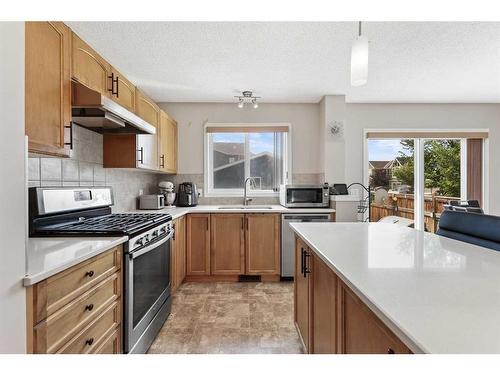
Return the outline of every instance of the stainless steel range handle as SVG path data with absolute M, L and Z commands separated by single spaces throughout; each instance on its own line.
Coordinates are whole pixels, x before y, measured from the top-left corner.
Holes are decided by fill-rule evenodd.
M 146 247 L 137 251 L 130 253 L 129 255 L 131 259 L 134 259 L 146 253 L 155 249 L 160 245 L 161 245 L 173 237 L 174 230 L 170 230 L 170 231 L 167 236 L 163 238 L 152 243 Z

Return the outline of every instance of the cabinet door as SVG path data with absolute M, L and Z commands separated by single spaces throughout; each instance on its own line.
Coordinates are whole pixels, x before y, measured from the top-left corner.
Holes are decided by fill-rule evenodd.
M 185 274 L 186 260 L 185 237 L 185 225 L 186 221 L 184 216 L 173 221 L 174 235 L 172 241 L 172 245 L 171 252 L 172 256 L 171 261 L 172 289 L 173 292 L 181 285 L 184 280 Z
M 172 119 L 163 110 L 160 113 L 160 161 L 160 170 L 172 173 L 177 173 L 177 139 L 178 135 L 177 127 L 177 123 Z
M 263 274 L 280 275 L 280 214 L 246 214 L 246 274 Z
M 312 254 L 313 271 L 312 276 L 312 342 L 311 349 L 313 353 L 324 354 L 336 354 L 336 341 L 337 337 L 336 326 L 336 301 L 337 279 L 333 271 L 318 257 Z
M 297 237 L 296 236 L 295 259 L 294 292 L 294 318 L 296 326 L 305 348 L 306 353 L 310 353 L 310 334 L 311 330 L 310 325 L 311 306 L 310 301 L 310 291 L 311 287 L 310 282 L 310 273 L 304 273 L 305 262 L 307 261 L 305 255 L 308 249 L 304 242 Z
M 112 89 L 110 97 L 116 102 L 131 112 L 135 112 L 135 101 L 136 89 L 134 85 L 129 81 L 119 72 L 115 68 L 111 67 L 111 71 L 113 79 L 117 81 L 113 82 L 112 83 L 111 78 L 108 83 L 109 85 L 108 89 Z
M 211 214 L 211 274 L 216 275 L 240 275 L 245 273 L 245 255 L 244 232 L 244 214 Z
M 137 135 L 137 152 L 138 158 L 137 167 L 142 169 L 155 170 L 159 170 L 158 144 L 158 138 L 157 133 L 153 135 Z
M 186 270 L 187 275 L 210 275 L 210 214 L 188 214 L 186 225 L 187 237 L 186 257 L 187 261 Z
M 135 113 L 144 120 L 157 128 L 159 123 L 160 117 L 160 109 L 157 104 L 140 90 L 136 87 L 135 102 Z
M 28 151 L 57 156 L 69 156 L 70 150 L 66 143 L 70 144 L 71 98 L 71 30 L 61 22 L 26 22 L 25 31 L 25 117 L 25 131 L 29 141 Z
M 340 324 L 340 352 L 348 354 L 406 354 L 410 353 L 409 349 L 398 339 L 350 289 L 342 283 L 339 289 L 341 294 L 340 298 L 342 306 Z
M 101 57 L 87 44 L 83 40 L 73 33 L 72 75 L 75 80 L 81 83 L 89 88 L 101 93 L 101 94 L 109 97 L 111 92 L 107 89 L 111 87 L 109 80 L 110 81 L 111 72 L 109 64 Z

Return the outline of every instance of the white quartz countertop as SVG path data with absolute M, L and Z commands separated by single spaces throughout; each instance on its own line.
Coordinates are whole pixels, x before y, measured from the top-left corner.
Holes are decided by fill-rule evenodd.
M 55 237 L 29 238 L 27 249 L 27 273 L 23 280 L 24 286 L 29 286 L 41 281 L 55 274 L 73 266 L 127 241 L 128 236 L 120 237 Z
M 192 207 L 169 207 L 158 210 L 138 210 L 133 212 L 146 212 L 167 213 L 171 215 L 173 219 L 180 217 L 189 213 L 286 213 L 332 213 L 336 210 L 332 208 L 287 208 L 280 205 L 249 205 L 244 208 L 235 208 L 241 205 L 199 205 Z
M 435 353 L 500 353 L 500 252 L 404 227 L 391 224 L 365 223 L 292 223 L 291 227 L 311 248 L 414 352 Z

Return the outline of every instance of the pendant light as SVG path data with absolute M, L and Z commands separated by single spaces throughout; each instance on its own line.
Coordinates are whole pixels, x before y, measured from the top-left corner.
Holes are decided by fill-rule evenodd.
M 355 40 L 352 47 L 351 56 L 351 86 L 361 86 L 367 84 L 368 72 L 368 38 L 362 35 L 361 22 L 359 22 L 359 31 L 358 36 Z

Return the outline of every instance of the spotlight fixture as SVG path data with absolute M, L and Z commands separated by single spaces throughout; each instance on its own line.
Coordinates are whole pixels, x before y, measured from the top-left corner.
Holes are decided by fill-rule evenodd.
M 238 99 L 238 103 L 237 105 L 239 109 L 244 108 L 245 104 L 250 103 L 252 104 L 254 109 L 258 109 L 259 105 L 256 101 L 262 97 L 254 96 L 252 91 L 248 90 L 242 92 L 242 95 L 236 96 L 234 97 Z

